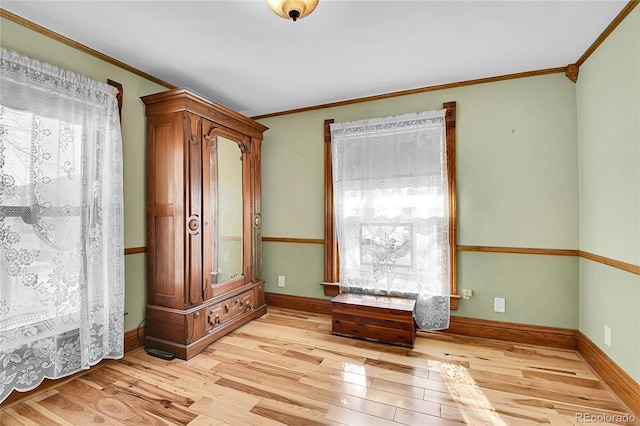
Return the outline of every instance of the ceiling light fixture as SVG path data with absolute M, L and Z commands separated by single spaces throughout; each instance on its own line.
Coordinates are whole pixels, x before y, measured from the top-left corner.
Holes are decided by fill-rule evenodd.
M 310 14 L 316 7 L 318 3 L 318 0 L 267 0 L 268 3 L 273 12 L 286 19 L 291 19 L 295 21 L 303 18 Z

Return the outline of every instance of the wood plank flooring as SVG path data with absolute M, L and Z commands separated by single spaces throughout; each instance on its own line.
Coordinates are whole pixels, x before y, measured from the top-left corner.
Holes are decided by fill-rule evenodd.
M 354 425 L 358 426 L 441 425 L 578 425 L 587 423 L 640 425 L 630 412 L 575 351 L 515 344 L 420 331 L 413 350 L 331 335 L 330 316 L 269 307 L 266 315 L 245 325 L 214 343 L 193 359 L 165 361 L 149 356 L 139 348 L 121 360 L 109 362 L 59 386 L 2 408 L 0 419 L 1 425 L 239 425 Z

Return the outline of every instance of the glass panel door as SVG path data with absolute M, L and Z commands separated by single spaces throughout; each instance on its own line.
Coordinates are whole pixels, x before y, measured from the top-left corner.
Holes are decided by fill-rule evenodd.
M 236 142 L 221 136 L 217 136 L 211 139 L 210 156 L 210 210 L 213 223 L 210 228 L 212 233 L 210 241 L 211 245 L 211 285 L 217 285 L 241 277 L 243 273 L 243 166 L 241 150 Z

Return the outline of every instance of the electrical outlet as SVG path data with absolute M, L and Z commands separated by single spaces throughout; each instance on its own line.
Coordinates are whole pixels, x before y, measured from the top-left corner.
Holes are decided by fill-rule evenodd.
M 278 287 L 285 287 L 285 276 L 278 276 Z
M 606 325 L 604 327 L 604 343 L 609 347 L 611 347 L 611 328 Z
M 500 298 L 496 297 L 495 299 L 494 297 L 494 312 L 504 313 L 506 310 L 506 302 L 504 298 Z
M 472 297 L 473 296 L 473 292 L 472 289 L 462 289 L 462 296 L 464 299 L 468 299 Z

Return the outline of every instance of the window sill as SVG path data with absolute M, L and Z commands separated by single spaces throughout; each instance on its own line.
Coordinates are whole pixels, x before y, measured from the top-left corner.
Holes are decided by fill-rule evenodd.
M 322 282 L 320 283 L 324 288 L 324 295 L 334 297 L 340 294 L 340 286 L 336 283 Z M 450 310 L 457 310 L 458 306 L 458 303 L 462 296 L 455 294 L 452 295 L 450 295 Z

